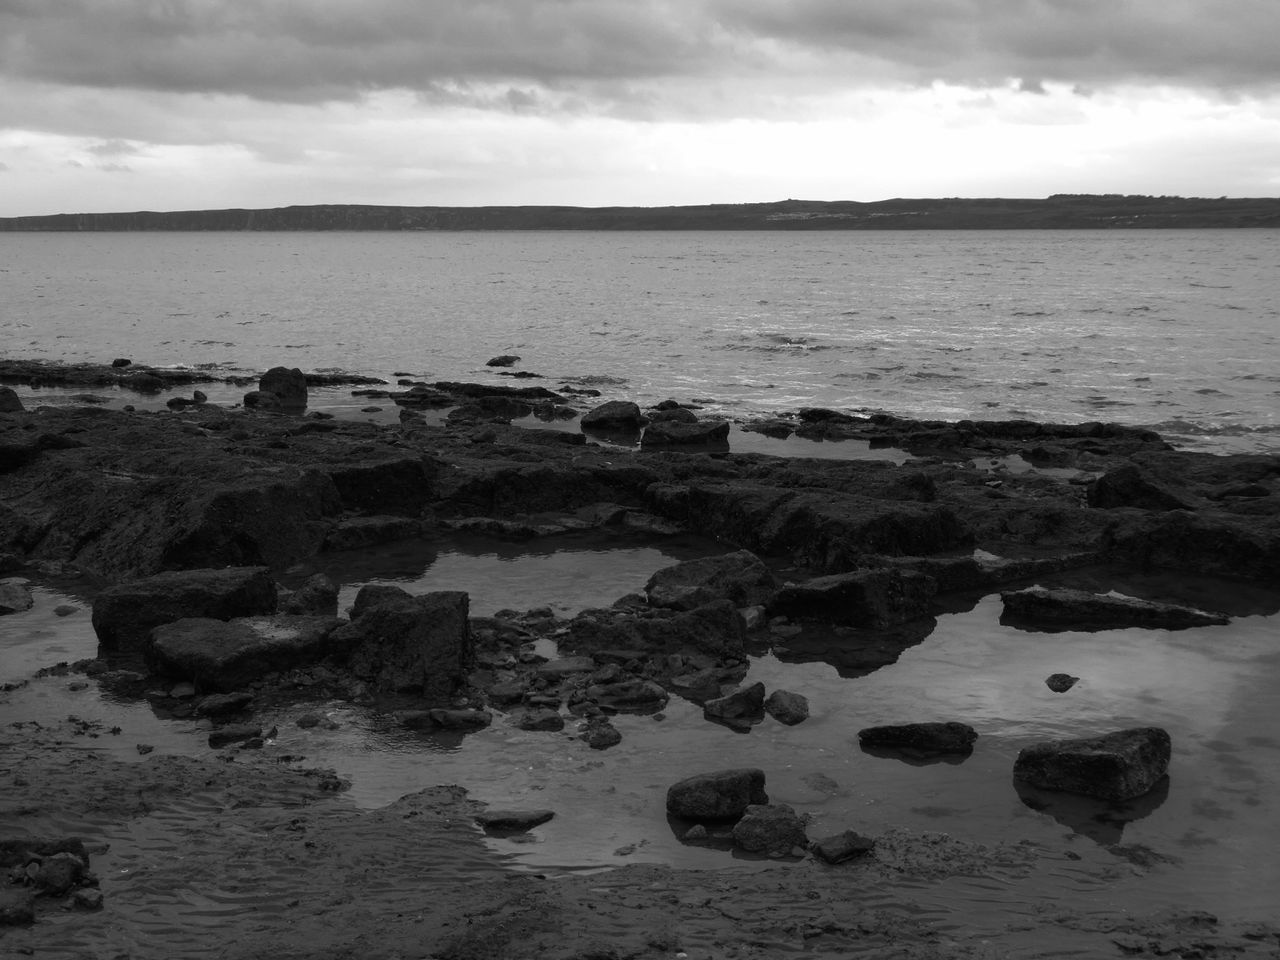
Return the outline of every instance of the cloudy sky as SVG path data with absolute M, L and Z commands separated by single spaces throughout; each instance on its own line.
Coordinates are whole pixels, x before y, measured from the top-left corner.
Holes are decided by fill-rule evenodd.
M 296 203 L 653 205 L 802 198 L 872 200 L 898 196 L 1043 196 L 1057 192 L 1256 196 L 1280 195 L 1280 0 L 0 0 L 0 216 L 57 212 L 276 206 Z

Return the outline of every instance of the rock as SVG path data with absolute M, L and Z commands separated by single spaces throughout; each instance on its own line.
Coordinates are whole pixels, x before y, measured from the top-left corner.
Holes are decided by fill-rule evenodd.
M 802 695 L 784 691 L 774 691 L 764 702 L 763 706 L 766 712 L 776 720 L 786 725 L 795 725 L 801 723 L 809 717 L 809 707 L 807 698 Z
M 582 428 L 609 431 L 638 431 L 646 421 L 637 404 L 629 401 L 609 401 L 584 413 L 579 421 Z
M 489 711 L 476 709 L 454 709 L 436 708 L 427 712 L 435 725 L 441 729 L 457 731 L 475 731 L 489 726 L 492 722 L 492 715 Z
M 743 815 L 751 805 L 767 805 L 769 801 L 765 789 L 765 773 L 757 768 L 738 768 L 697 775 L 681 780 L 670 787 L 667 794 L 666 807 L 669 814 L 695 820 L 733 820 Z
M 100 593 L 93 603 L 92 623 L 99 640 L 108 647 L 142 643 L 149 638 L 152 628 L 184 618 L 211 618 L 220 620 L 275 613 L 277 598 L 276 587 L 266 567 L 232 567 L 223 569 L 200 569 L 168 572 L 110 587 Z
M 475 815 L 476 822 L 486 831 L 509 833 L 524 832 L 547 822 L 555 817 L 554 811 L 543 809 L 525 810 L 503 809 L 493 809 Z
M 763 719 L 764 709 L 765 689 L 763 683 L 757 682 L 747 687 L 739 689 L 723 697 L 707 700 L 703 705 L 704 717 L 734 724 L 751 724 Z
M 0 386 L 0 414 L 15 413 L 25 412 L 25 408 L 21 400 L 12 388 L 5 386 Z
M 31 591 L 23 581 L 2 581 L 0 585 L 0 615 L 6 615 L 25 611 L 30 609 L 34 604 L 34 598 Z
M 215 694 L 204 697 L 199 703 L 196 708 L 197 715 L 214 717 L 223 716 L 245 710 L 253 703 L 253 695 L 247 692 L 235 692 L 224 694 Z
M 670 699 L 667 691 L 660 685 L 652 681 L 636 678 L 628 678 L 617 682 L 606 684 L 594 684 L 588 687 L 585 692 L 586 696 L 600 706 L 609 710 L 643 712 L 660 709 Z
M 300 411 L 306 407 L 308 398 L 307 380 L 305 375 L 297 368 L 273 367 L 262 375 L 259 385 L 259 392 L 276 395 L 282 409 L 289 411 Z
M 186 678 L 205 691 L 230 692 L 260 678 L 265 673 L 312 665 L 342 648 L 335 634 L 344 622 L 334 618 L 279 615 L 270 617 L 239 618 L 229 621 L 200 618 L 183 619 L 156 627 L 144 652 L 150 668 L 159 675 Z
M 1079 680 L 1079 678 L 1063 673 L 1055 673 L 1046 678 L 1045 683 L 1050 690 L 1056 693 L 1064 693 L 1071 689 Z
M 83 881 L 88 865 L 83 858 L 71 852 L 60 852 L 42 859 L 34 878 L 34 884 L 41 893 L 53 896 L 63 896 Z
M 103 893 L 97 888 L 82 888 L 75 891 L 71 900 L 71 906 L 75 909 L 85 911 L 94 911 L 101 910 L 103 906 Z
M 859 834 L 851 830 L 813 842 L 810 847 L 815 857 L 826 863 L 834 865 L 872 852 L 875 845 L 874 839 Z
M 325 535 L 323 549 L 327 551 L 338 551 L 360 549 L 391 542 L 420 537 L 423 531 L 423 522 L 414 517 L 394 516 L 363 516 L 343 520 L 334 525 Z
M 242 403 L 246 409 L 254 409 L 262 411 L 278 411 L 283 410 L 283 405 L 278 395 L 268 391 L 255 390 L 245 393 L 242 398 Z
M 643 448 L 675 446 L 726 446 L 730 428 L 728 421 L 718 420 L 684 422 L 679 420 L 666 419 L 648 424 L 641 437 L 641 444 Z
M 1171 753 L 1171 741 L 1168 733 L 1161 728 L 1148 727 L 1123 730 L 1095 737 L 1041 742 L 1022 749 L 1014 765 L 1014 778 L 1040 788 L 1077 794 L 1113 801 L 1129 800 L 1146 794 L 1166 774 Z
M 620 743 L 622 739 L 620 732 L 614 727 L 606 717 L 592 717 L 585 725 L 580 737 L 591 749 L 598 750 L 607 749 Z
M 535 675 L 554 680 L 560 680 L 572 675 L 588 673 L 595 671 L 597 665 L 591 657 L 583 656 L 577 656 L 552 660 L 539 664 L 535 671 Z
M 521 730 L 532 731 L 558 731 L 564 729 L 565 721 L 558 711 L 550 708 L 538 708 L 524 711 L 513 718 L 516 726 Z
M 742 550 L 732 553 L 682 562 L 659 570 L 651 576 L 643 589 L 651 605 L 687 611 L 716 600 L 729 600 L 736 608 L 767 604 L 777 591 L 777 583 L 772 573 L 754 553 Z
M 1001 596 L 1004 606 L 1001 621 L 1025 629 L 1049 632 L 1121 629 L 1136 627 L 1151 629 L 1176 630 L 1227 624 L 1231 621 L 1225 616 L 1192 608 L 1129 597 L 1096 594 L 1074 589 L 1048 589 L 1038 585 L 1023 590 L 1002 592 Z
M 868 748 L 903 752 L 909 756 L 930 757 L 951 754 L 970 754 L 978 735 L 970 725 L 954 722 L 921 722 L 895 725 L 886 725 L 864 728 L 858 732 L 859 743 L 864 749 Z
M 360 590 L 352 610 L 352 622 L 334 631 L 334 642 L 345 648 L 349 667 L 354 675 L 375 685 L 378 690 L 388 692 L 420 692 L 428 698 L 446 698 L 455 692 L 474 663 L 474 650 L 468 622 L 469 595 L 462 591 L 442 591 L 415 596 L 397 588 L 365 587 Z
M 789 584 L 782 587 L 768 607 L 770 616 L 785 616 L 795 619 L 821 620 L 849 626 L 882 628 L 929 616 L 931 600 L 937 591 L 937 581 L 926 575 L 906 570 L 862 570 L 820 577 L 799 584 Z
M 115 358 L 112 362 L 111 366 L 118 369 L 130 366 L 132 363 L 131 359 L 125 358 Z
M 698 419 L 696 414 L 691 410 L 680 406 L 666 407 L 660 406 L 649 411 L 645 414 L 651 423 L 664 422 L 696 423 Z M 663 403 L 674 402 L 672 401 L 664 401 Z
M 735 844 L 745 850 L 775 856 L 787 855 L 795 847 L 806 848 L 809 842 L 804 830 L 804 822 L 788 804 L 749 805 L 743 817 L 734 825 L 732 833 Z
M 146 756 L 155 751 L 154 745 L 141 743 L 135 745 L 136 752 L 141 756 Z
M 249 741 L 262 737 L 262 728 L 258 726 L 246 725 L 231 725 L 217 728 L 210 733 L 208 737 L 209 746 L 216 749 L 235 743 Z
M 1136 465 L 1127 464 L 1102 475 L 1090 483 L 1087 489 L 1087 502 L 1090 507 L 1105 509 L 1128 507 L 1154 511 L 1190 510 L 1195 508 L 1189 500 L 1179 496 L 1163 485 L 1147 477 Z
M 0 928 L 8 926 L 22 926 L 34 923 L 35 919 L 35 912 L 34 891 L 6 886 L 0 886 Z
M 337 617 L 339 589 L 329 577 L 320 573 L 311 576 L 295 591 L 279 593 L 278 611 L 283 614 Z
M 683 834 L 682 841 L 691 843 L 704 842 L 709 839 L 710 834 L 706 827 L 702 824 L 696 824 Z
M 563 641 L 572 649 L 593 651 L 615 649 L 639 650 L 648 653 L 670 653 L 691 650 L 717 657 L 744 656 L 746 644 L 745 622 L 735 606 L 726 599 L 705 604 L 690 611 L 674 611 L 663 609 L 621 609 L 584 611 L 570 623 L 568 637 Z
M 509 367 L 520 361 L 521 357 L 517 355 L 500 355 L 492 358 L 486 362 L 486 366 L 493 367 Z

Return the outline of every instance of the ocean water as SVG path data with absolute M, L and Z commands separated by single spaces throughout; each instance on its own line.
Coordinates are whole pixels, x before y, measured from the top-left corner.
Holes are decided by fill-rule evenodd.
M 595 385 L 610 399 L 698 401 L 715 413 L 738 419 L 810 405 L 944 419 L 1107 420 L 1154 427 L 1184 447 L 1225 451 L 1280 451 L 1280 232 L 1263 230 L 1115 231 L 805 232 L 211 233 L 0 234 L 0 353 L 10 357 L 106 362 L 118 355 L 157 365 L 205 365 L 222 372 L 257 372 L 274 365 L 437 380 L 495 380 L 487 358 L 512 352 L 547 384 Z

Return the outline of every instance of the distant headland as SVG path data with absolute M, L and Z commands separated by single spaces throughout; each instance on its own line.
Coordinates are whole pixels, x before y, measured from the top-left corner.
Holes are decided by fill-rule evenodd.
M 651 207 L 506 206 L 467 207 L 336 204 L 288 206 L 282 208 L 64 214 L 0 218 L 0 231 L 345 231 L 578 230 L 810 230 L 1188 228 L 1280 227 L 1280 198 L 1201 198 L 1108 194 L 1056 194 L 1044 199 L 960 198 L 925 199 L 893 199 L 873 202 L 784 200 L 779 202 Z

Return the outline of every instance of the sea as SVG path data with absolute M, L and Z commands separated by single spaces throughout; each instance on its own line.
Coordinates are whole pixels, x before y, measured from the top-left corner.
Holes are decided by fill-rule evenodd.
M 400 379 L 501 381 L 485 361 L 506 353 L 521 357 L 511 371 L 542 378 L 521 382 L 598 388 L 604 397 L 648 403 L 671 398 L 738 421 L 814 406 L 943 420 L 1020 418 L 1056 422 L 1110 421 L 1155 428 L 1180 447 L 1225 452 L 1276 452 L 1280 438 L 1280 232 L 1260 229 L 1055 231 L 46 233 L 0 234 L 0 356 L 75 362 L 108 362 L 118 357 L 158 366 L 197 366 L 223 375 L 252 374 L 277 365 Z

